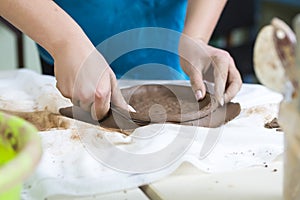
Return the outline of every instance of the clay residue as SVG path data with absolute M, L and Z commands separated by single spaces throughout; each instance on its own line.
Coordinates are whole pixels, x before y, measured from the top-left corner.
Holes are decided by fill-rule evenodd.
M 129 135 L 131 135 L 134 130 L 134 129 L 127 130 L 116 128 L 109 128 L 103 127 L 104 130 L 108 132 L 118 132 L 128 136 Z
M 7 111 L 3 110 L 3 112 L 22 118 L 27 121 L 34 125 L 39 131 L 45 131 L 53 129 L 67 129 L 71 126 L 70 125 L 68 121 L 63 119 L 60 115 L 53 113 L 50 112 L 46 110 L 44 111 L 24 112 L 11 111 Z
M 99 133 L 97 133 L 96 136 L 98 138 L 103 139 L 103 135 Z
M 278 104 L 276 103 L 272 104 L 269 104 L 257 106 L 252 107 L 248 108 L 244 108 L 242 112 L 246 117 L 249 117 L 253 115 L 257 115 L 257 116 L 261 117 L 264 123 L 270 121 L 275 117 L 278 115 Z
M 80 140 L 80 136 L 76 133 L 72 133 L 72 135 L 70 137 L 71 140 L 79 141 Z
M 266 123 L 265 123 L 264 127 L 270 129 L 276 129 L 276 131 L 282 131 L 282 130 L 278 122 L 278 120 L 279 119 L 275 118 L 270 121 Z
M 253 107 L 248 109 L 245 111 L 246 115 L 251 116 L 249 115 L 256 114 L 262 114 L 266 113 L 267 109 L 264 107 L 260 107 L 256 106 L 258 107 Z

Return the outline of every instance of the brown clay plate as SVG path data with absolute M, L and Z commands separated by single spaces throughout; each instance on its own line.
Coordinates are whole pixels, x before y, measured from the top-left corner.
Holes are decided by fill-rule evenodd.
M 124 130 L 133 130 L 141 126 L 153 123 L 173 123 L 185 125 L 205 127 L 218 127 L 227 122 L 235 118 L 239 114 L 241 109 L 239 103 L 234 103 L 230 102 L 219 108 L 218 104 L 214 96 L 208 93 L 204 99 L 200 102 L 196 101 L 192 90 L 190 87 L 177 85 L 153 85 L 144 85 L 123 89 L 121 90 L 127 102 L 129 102 L 137 111 L 137 113 L 128 113 L 128 111 L 123 110 L 111 105 L 111 110 L 105 118 L 97 122 L 91 118 L 90 114 L 75 106 L 60 109 L 60 113 L 65 116 L 94 124 L 98 124 L 103 127 Z
M 191 87 L 186 86 L 174 85 L 165 85 L 150 84 L 146 85 L 142 85 L 129 88 L 125 89 L 122 89 L 122 93 L 125 99 L 130 105 L 134 107 L 137 112 L 135 113 L 130 113 L 130 117 L 134 120 L 138 120 L 142 121 L 155 123 L 156 122 L 180 122 L 189 121 L 202 118 L 206 116 L 215 111 L 218 106 L 216 99 L 211 94 L 207 93 L 204 99 L 198 102 L 195 97 Z

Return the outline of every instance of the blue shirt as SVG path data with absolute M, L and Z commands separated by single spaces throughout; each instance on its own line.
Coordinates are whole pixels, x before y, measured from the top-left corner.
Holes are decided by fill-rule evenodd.
M 93 43 L 106 59 L 118 78 L 149 79 L 188 79 L 180 67 L 179 60 L 177 53 L 177 44 L 184 25 L 187 4 L 187 0 L 71 0 L 56 0 L 55 2 L 71 16 L 81 27 Z M 43 48 L 39 47 L 39 51 L 43 59 L 50 64 L 53 64 L 53 59 Z

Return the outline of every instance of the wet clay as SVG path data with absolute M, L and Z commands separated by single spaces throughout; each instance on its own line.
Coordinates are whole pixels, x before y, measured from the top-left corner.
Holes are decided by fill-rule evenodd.
M 127 111 L 121 110 L 116 108 L 110 111 L 109 115 L 105 119 L 100 121 L 100 126 L 111 128 L 119 128 L 125 130 L 138 128 L 137 127 L 153 123 L 172 123 L 195 126 L 208 127 L 218 127 L 235 118 L 239 114 L 241 109 L 239 103 L 226 103 L 223 107 L 219 107 L 216 99 L 212 94 L 207 93 L 204 99 L 198 102 L 195 98 L 191 88 L 187 86 L 169 85 L 143 85 L 120 90 L 122 93 L 125 99 L 137 112 L 135 113 L 128 113 Z
M 189 86 L 167 85 L 143 85 L 124 89 L 121 90 L 125 100 L 138 112 L 134 113 L 123 110 L 112 105 L 108 115 L 103 119 L 97 122 L 91 118 L 90 114 L 75 106 L 66 108 L 61 108 L 60 113 L 65 116 L 100 126 L 109 130 L 120 130 L 120 132 L 130 132 L 139 127 L 154 123 L 171 123 L 194 126 L 207 127 L 218 127 L 235 118 L 240 113 L 241 109 L 239 103 L 228 103 L 221 107 L 220 108 L 215 97 L 211 94 L 207 93 L 204 99 L 198 102 L 195 98 L 192 90 Z
M 125 100 L 138 112 L 134 113 L 130 113 L 131 118 L 138 120 L 150 122 L 162 122 L 166 121 L 171 122 L 180 122 L 193 120 L 201 118 L 208 115 L 210 113 L 215 110 L 218 106 L 216 99 L 214 97 L 207 93 L 203 100 L 197 101 L 191 88 L 186 86 L 170 85 L 143 85 L 121 90 Z

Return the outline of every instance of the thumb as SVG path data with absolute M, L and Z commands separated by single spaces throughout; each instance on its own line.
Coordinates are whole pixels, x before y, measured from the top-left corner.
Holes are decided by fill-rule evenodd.
M 222 107 L 224 104 L 224 94 L 226 86 L 226 84 L 228 76 L 228 67 L 229 63 L 228 62 L 228 58 L 220 57 L 216 57 L 214 60 L 214 69 L 215 87 L 214 85 L 215 94 L 216 98 Z
M 111 101 L 113 105 L 130 112 L 136 112 L 134 108 L 127 103 L 123 96 L 119 87 L 118 86 L 117 80 L 114 74 L 112 74 L 111 77 L 111 84 L 112 90 L 111 97 Z
M 203 81 L 203 77 L 201 72 L 195 71 L 197 72 L 195 72 L 190 76 L 190 80 L 191 86 L 193 90 L 197 101 L 202 100 L 204 97 L 206 93 L 206 89 L 205 85 Z

